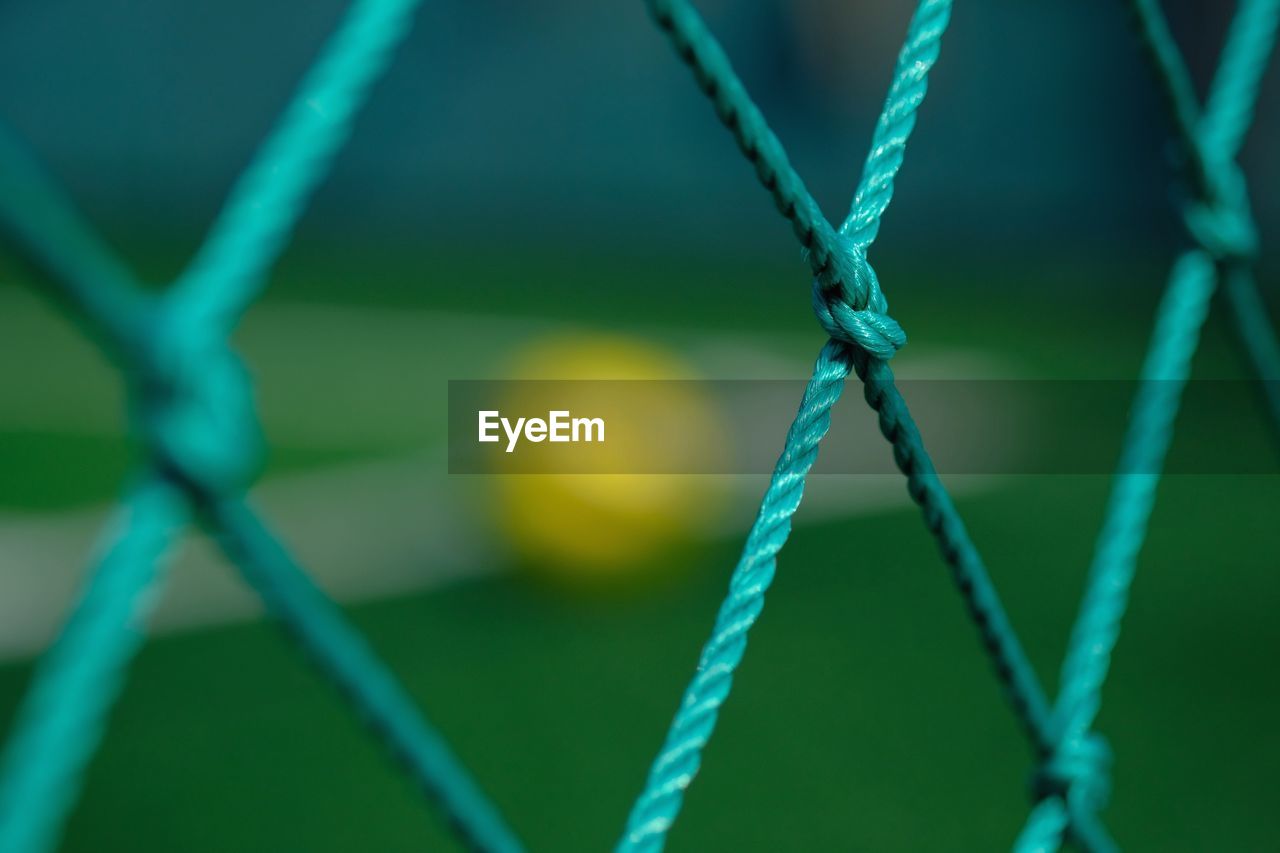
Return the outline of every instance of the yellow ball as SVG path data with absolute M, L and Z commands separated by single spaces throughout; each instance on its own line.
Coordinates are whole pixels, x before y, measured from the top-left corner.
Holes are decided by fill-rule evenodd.
M 615 335 L 575 334 L 538 339 L 515 354 L 509 377 L 520 379 L 549 380 L 659 380 L 646 382 L 530 385 L 530 395 L 546 412 L 549 395 L 557 408 L 579 411 L 645 411 L 647 425 L 659 424 L 667 429 L 628 430 L 616 422 L 609 425 L 605 443 L 589 448 L 588 470 L 607 473 L 552 473 L 505 475 L 496 478 L 498 523 L 525 565 L 552 578 L 577 584 L 628 580 L 660 571 L 672 556 L 708 526 L 720 503 L 714 477 L 685 473 L 629 473 L 646 470 L 691 471 L 693 464 L 719 453 L 714 405 L 695 383 L 678 381 L 696 378 L 692 368 L 672 352 L 650 343 Z M 521 401 L 514 401 L 513 411 L 521 411 Z

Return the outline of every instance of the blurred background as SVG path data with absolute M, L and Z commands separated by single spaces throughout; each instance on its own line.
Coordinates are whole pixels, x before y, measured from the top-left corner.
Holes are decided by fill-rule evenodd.
M 609 378 L 801 379 L 822 342 L 796 242 L 684 67 L 636 2 L 441 0 L 428 3 L 236 341 L 254 374 L 271 456 L 253 498 L 404 680 L 534 850 L 601 850 L 615 841 L 707 633 L 766 480 L 761 476 L 585 479 L 448 476 L 444 443 L 447 381 L 606 370 Z M 894 370 L 919 378 L 1126 379 L 1136 375 L 1169 263 L 1183 244 L 1166 118 L 1121 3 L 959 2 L 873 259 L 896 317 L 912 336 Z M 898 477 L 815 477 L 719 730 L 671 840 L 673 849 L 969 850 L 1008 846 L 1025 817 L 1030 756 L 938 555 Z M 195 536 L 174 558 L 150 642 L 133 669 L 64 840 L 67 850 L 452 850 L 448 831 L 207 546 Z M 48 167 L 138 275 L 159 286 L 175 277 L 344 8 L 340 2 L 10 2 L 0 5 L 0 118 Z M 1128 850 L 1275 850 L 1280 792 L 1276 663 L 1280 478 L 1204 473 L 1164 481 L 1098 727 L 1118 753 L 1108 823 Z M 0 249 L 0 732 L 7 731 L 37 655 L 54 634 L 134 459 L 117 374 L 16 261 Z M 847 208 L 912 6 L 903 0 L 703 0 L 702 9 L 829 218 Z M 1043 679 L 1052 687 L 1104 507 L 1108 478 L 1088 475 L 952 477 L 958 501 Z M 1272 67 L 1242 159 L 1265 246 L 1259 278 L 1274 307 L 1280 207 L 1280 73 Z M 1234 4 L 1180 0 L 1165 5 L 1203 91 Z M 1172 453 L 1268 439 L 1263 407 L 1248 421 L 1190 409 Z M 1197 378 L 1248 376 L 1221 305 L 1205 330 Z M 999 426 L 996 413 L 922 426 L 926 438 Z M 835 430 L 873 418 L 853 388 L 835 412 Z M 1124 407 L 1107 419 L 1096 440 L 1119 446 Z M 1052 447 L 1055 430 L 1039 427 L 1019 439 Z

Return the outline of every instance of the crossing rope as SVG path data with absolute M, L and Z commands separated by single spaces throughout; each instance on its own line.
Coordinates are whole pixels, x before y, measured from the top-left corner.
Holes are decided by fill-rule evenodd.
M 22 853 L 53 848 L 130 662 L 142 643 L 147 614 L 160 591 L 161 571 L 180 532 L 194 521 L 203 525 L 325 676 L 428 794 L 436 798 L 465 841 L 479 850 L 512 851 L 522 849 L 516 837 L 397 680 L 243 500 L 260 460 L 261 444 L 248 376 L 227 340 L 239 316 L 261 289 L 266 275 L 350 129 L 355 114 L 408 31 L 417 0 L 356 0 L 306 76 L 278 124 L 241 178 L 191 265 L 172 287 L 155 297 L 110 252 L 36 164 L 10 139 L 0 139 L 0 223 L 13 246 L 49 283 L 130 377 L 130 411 L 146 456 L 73 612 L 35 675 L 0 768 L 0 850 Z
M 854 374 L 976 626 L 1035 757 L 1031 813 L 1013 847 L 1020 853 L 1057 850 L 1067 840 L 1089 852 L 1117 848 L 1099 817 L 1109 794 L 1112 750 L 1093 728 L 1182 394 L 1213 292 L 1221 284 L 1275 420 L 1280 424 L 1280 347 L 1251 272 L 1259 240 L 1236 156 L 1252 119 L 1260 81 L 1280 23 L 1280 0 L 1241 0 L 1204 108 L 1199 106 L 1184 62 L 1155 0 L 1127 0 L 1172 116 L 1187 193 L 1180 212 L 1192 245 L 1175 263 L 1160 306 L 1083 598 L 1052 703 L 1027 658 L 978 551 L 936 470 L 887 362 L 906 342 L 869 259 L 951 15 L 951 0 L 920 0 L 909 25 L 848 216 L 837 228 L 827 221 L 714 37 L 689 0 L 646 0 L 652 16 L 689 68 L 795 232 L 812 274 L 812 307 L 829 340 L 822 348 L 711 633 L 616 848 L 627 853 L 661 850 L 697 772 L 765 598 L 836 402 Z M 168 552 L 193 523 L 204 527 L 313 662 L 453 823 L 465 845 L 485 851 L 519 851 L 517 838 L 400 684 L 244 499 L 260 462 L 262 443 L 247 372 L 227 339 L 265 284 L 266 275 L 351 129 L 355 116 L 410 27 L 417 0 L 356 0 L 240 180 L 191 263 L 172 286 L 157 296 L 140 284 L 18 143 L 0 133 L 0 231 L 130 378 L 130 415 L 145 452 L 102 543 L 77 605 L 37 670 L 0 765 L 0 851 L 43 851 L 54 848 L 161 589 Z

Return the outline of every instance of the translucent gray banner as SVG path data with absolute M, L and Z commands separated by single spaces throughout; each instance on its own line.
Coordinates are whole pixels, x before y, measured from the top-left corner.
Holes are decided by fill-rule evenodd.
M 771 472 L 806 386 L 803 381 L 684 380 L 468 381 L 448 382 L 448 470 L 454 474 L 758 474 Z M 1128 414 L 1136 394 L 1179 394 L 1176 383 L 1123 381 L 1005 380 L 912 380 L 897 383 L 942 474 L 1108 474 L 1117 471 Z M 1276 437 L 1263 402 L 1261 383 L 1243 380 L 1196 380 L 1181 388 L 1182 410 L 1165 471 L 1172 474 L 1275 474 L 1279 470 Z M 836 408 L 813 473 L 819 474 L 885 474 L 897 470 L 875 415 L 862 400 L 863 386 L 851 381 Z M 1157 473 L 1130 467 L 1127 473 Z

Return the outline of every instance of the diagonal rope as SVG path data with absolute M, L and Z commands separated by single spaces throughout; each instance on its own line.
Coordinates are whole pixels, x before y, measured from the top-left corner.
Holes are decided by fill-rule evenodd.
M 1277 29 L 1280 24 L 1280 3 L 1275 0 L 1241 0 L 1238 10 L 1232 21 L 1219 65 L 1212 81 L 1203 117 L 1199 123 L 1199 143 L 1210 156 L 1217 154 L 1229 159 L 1237 154 L 1252 123 L 1261 81 L 1268 64 L 1268 58 L 1275 46 Z
M 248 375 L 225 339 L 235 319 L 257 292 L 264 273 L 349 130 L 355 111 L 409 26 L 412 0 L 357 0 L 304 83 L 279 128 L 234 190 L 210 237 L 178 284 L 160 298 L 146 293 L 75 211 L 73 206 L 18 146 L 0 137 L 0 227 L 120 364 L 130 380 L 131 413 L 155 472 L 152 484 L 132 499 L 129 531 L 96 571 L 81 606 L 39 668 L 11 742 L 0 782 L 0 850 L 48 850 L 55 842 L 131 658 L 143 639 L 135 615 L 148 601 L 147 588 L 168 537 L 187 524 L 188 501 L 212 511 L 213 530 L 266 601 L 420 785 L 437 798 L 465 842 L 478 850 L 519 850 L 515 837 L 405 692 L 328 600 L 239 502 L 252 477 L 260 447 Z
M 132 348 L 142 333 L 141 327 L 150 309 L 151 298 L 134 281 L 133 273 L 124 266 L 32 156 L 4 129 L 0 129 L 0 229 L 22 260 L 42 277 L 81 325 L 115 357 Z
M 852 238 L 854 245 L 866 249 L 878 235 L 880 220 L 892 200 L 895 178 L 903 163 L 906 145 L 915 126 L 918 110 L 926 97 L 928 75 L 940 55 L 941 40 L 950 20 L 952 4 L 949 0 L 926 0 L 920 3 L 912 19 L 906 39 L 898 55 L 889 92 L 876 124 L 860 182 L 848 216 L 839 231 Z
M 174 299 L 204 316 L 217 328 L 227 331 L 258 294 L 268 268 L 285 246 L 295 223 L 349 135 L 354 116 L 369 95 L 373 82 L 385 72 L 396 50 L 407 35 L 419 0 L 355 0 L 254 159 L 237 181 L 205 241 L 171 294 Z
M 272 612 L 277 614 L 323 675 L 336 686 L 357 711 L 359 716 L 389 747 L 417 783 L 440 803 L 455 828 L 472 849 L 491 851 L 520 851 L 521 845 L 440 736 L 423 718 L 411 697 L 358 632 L 345 621 L 340 611 L 242 501 L 223 499 L 205 507 L 214 536 Z
M 1263 311 L 1250 266 L 1258 242 L 1236 156 L 1252 118 L 1259 85 L 1280 19 L 1280 0 L 1242 0 L 1202 116 L 1184 63 L 1155 0 L 1130 0 L 1184 149 L 1190 193 L 1182 217 L 1197 247 L 1178 260 L 1160 307 L 1104 524 L 1052 712 L 965 527 L 939 478 L 887 362 L 907 338 L 892 316 L 866 253 L 879 231 L 950 15 L 950 0 L 921 0 L 911 20 L 850 211 L 838 230 L 824 218 L 720 47 L 688 0 L 649 0 L 647 4 L 797 234 L 813 273 L 813 309 L 831 340 L 823 347 L 698 666 L 628 821 L 619 850 L 660 850 L 692 783 L 772 579 L 833 407 L 850 372 L 856 372 L 907 485 L 954 576 L 1014 708 L 1042 759 L 1032 784 L 1037 801 L 1014 849 L 1054 850 L 1067 838 L 1090 852 L 1114 849 L 1097 815 L 1105 800 L 1111 752 L 1092 728 L 1190 364 L 1216 283 L 1222 279 L 1248 350 L 1280 422 L 1280 347 Z M 265 275 L 349 132 L 352 119 L 410 27 L 415 0 L 356 0 L 268 139 L 238 182 L 187 271 L 164 297 L 149 296 L 20 147 L 0 136 L 0 227 L 130 374 L 134 417 L 153 469 L 127 500 L 119 529 L 59 639 L 38 669 L 0 770 L 0 849 L 44 850 L 54 844 L 128 667 L 143 639 L 142 623 L 166 546 L 187 523 L 193 501 L 233 562 L 331 681 L 450 817 L 466 844 L 484 850 L 518 850 L 517 839 L 386 667 L 242 500 L 258 456 L 257 427 L 248 378 L 225 336 L 263 286 Z
M 1250 0 L 1242 3 L 1232 22 L 1220 65 L 1211 85 L 1204 116 L 1200 123 L 1200 144 L 1210 151 L 1229 152 L 1232 157 L 1238 151 L 1251 124 L 1258 97 L 1258 91 L 1268 58 L 1276 43 L 1277 28 L 1280 24 L 1280 3 L 1275 0 Z M 1246 354 L 1259 380 L 1259 390 L 1270 413 L 1273 428 L 1280 431 L 1280 343 L 1251 269 L 1245 264 L 1235 263 L 1223 270 L 1223 290 L 1231 309 L 1235 327 Z
M 1131 0 L 1142 42 L 1154 66 L 1188 160 L 1188 173 L 1196 196 L 1183 207 L 1187 228 L 1201 248 L 1184 254 L 1175 265 L 1157 317 L 1088 580 L 1063 666 L 1054 712 L 1055 746 L 1034 780 L 1040 802 L 1016 844 L 1018 849 L 1056 849 L 1072 827 L 1092 820 L 1107 798 L 1110 752 L 1090 729 L 1101 706 L 1101 695 L 1136 570 L 1137 556 L 1144 542 L 1177 412 L 1214 289 L 1223 273 L 1245 292 L 1252 283 L 1247 266 L 1257 244 L 1240 173 L 1233 162 L 1253 113 L 1261 75 L 1274 42 L 1279 4 L 1273 0 L 1243 0 L 1238 9 L 1211 91 L 1209 108 L 1201 119 L 1187 69 L 1157 2 Z M 1048 812 L 1067 816 L 1063 821 L 1044 819 Z M 1250 322 L 1265 324 L 1258 312 Z
M 934 475 L 927 488 L 910 487 L 938 541 L 941 552 L 954 572 L 960 590 L 976 619 L 1014 709 L 1037 743 L 1049 743 L 1048 701 L 1010 625 L 984 565 L 940 481 Z M 753 163 L 762 158 L 768 168 L 756 170 L 788 219 L 794 210 L 815 210 L 797 176 L 784 182 L 770 177 L 779 174 L 793 175 L 782 150 L 734 74 L 724 54 L 696 12 L 686 2 L 649 2 L 655 18 L 715 105 L 718 114 Z M 928 43 L 939 39 L 949 18 L 949 4 L 924 2 L 912 22 L 864 171 L 869 175 L 883 173 L 879 181 L 862 180 L 859 185 L 880 186 L 880 192 L 862 191 L 860 203 L 856 199 L 847 225 L 859 217 L 877 220 L 892 189 L 892 180 L 901 162 L 901 147 L 914 122 L 913 116 L 925 91 L 925 78 L 917 72 L 930 68 L 938 53 Z M 815 249 L 806 253 L 819 284 L 815 289 L 815 307 L 823 324 L 838 337 L 854 339 L 861 348 L 891 355 L 893 346 L 879 348 L 880 341 L 859 337 L 855 307 L 838 298 L 827 299 L 822 273 L 835 265 L 818 263 Z M 844 281 L 876 282 L 864 253 L 846 249 L 858 273 L 848 275 Z M 894 388 L 890 371 L 883 386 L 884 394 L 894 396 L 892 411 L 909 417 L 909 409 Z M 916 430 L 913 447 L 895 448 L 895 455 L 908 455 L 922 464 L 928 457 Z M 784 185 L 804 194 L 798 201 L 789 195 L 779 201 L 778 187 Z M 850 297 L 858 304 L 868 304 L 873 297 L 870 287 Z M 907 433 L 895 429 L 887 437 L 895 443 L 907 441 Z M 898 156 L 886 156 L 887 148 L 897 147 Z M 832 309 L 847 321 L 837 323 Z M 877 283 L 873 293 L 884 300 Z M 813 233 L 827 234 L 821 227 L 814 227 Z M 829 286 L 838 290 L 842 285 L 838 280 Z
M 791 518 L 800 505 L 806 476 L 816 459 L 820 442 L 830 427 L 830 410 L 839 398 L 852 364 L 847 346 L 833 341 L 822 349 L 743 550 L 730 581 L 730 589 L 719 610 L 711 636 L 702 649 L 695 675 L 685 692 L 663 744 L 652 765 L 644 789 L 633 806 L 618 851 L 660 850 L 681 806 L 685 790 L 689 787 L 701 764 L 701 753 L 712 735 L 720 708 L 729 695 L 734 672 L 745 652 L 747 633 L 763 609 L 765 595 L 775 575 L 777 557 L 791 532 Z
M 80 789 L 83 772 L 102 737 L 110 709 L 123 686 L 127 668 L 144 641 L 147 617 L 157 594 L 164 555 L 188 520 L 188 506 L 181 493 L 162 479 L 149 475 L 126 497 L 104 536 L 103 551 L 56 643 L 42 659 L 22 703 L 0 767 L 0 850 L 16 852 L 51 850 Z
M 930 460 L 885 360 L 906 340 L 891 318 L 866 252 L 891 197 L 896 175 L 950 14 L 950 2 L 924 0 L 913 16 L 849 218 L 833 238 L 780 146 L 738 80 L 725 55 L 692 6 L 680 0 L 651 0 L 649 5 L 656 21 L 689 66 L 783 213 L 793 224 L 815 273 L 814 304 L 819 320 L 836 341 L 851 344 L 849 359 L 867 385 L 867 400 L 880 413 L 882 430 L 894 447 L 895 458 L 908 477 L 909 487 L 954 574 L 1017 715 L 1038 745 L 1049 743 L 1047 700 L 1010 624 L 984 566 Z M 709 670 L 708 651 L 720 649 L 725 614 L 748 609 L 735 580 L 701 662 L 628 821 L 619 850 L 660 849 L 694 775 L 731 682 L 730 676 L 745 647 L 745 630 L 758 614 L 767 584 L 748 586 L 751 618 L 732 638 L 732 654 Z M 771 518 L 771 486 L 757 521 Z M 740 571 L 752 552 L 753 538 L 750 534 Z M 845 273 L 841 257 L 853 268 Z M 800 418 L 810 414 L 802 405 Z
M 1213 263 L 1201 252 L 1189 252 L 1179 260 L 1157 314 L 1150 350 L 1145 362 L 1087 584 L 1062 670 L 1060 692 L 1055 704 L 1054 743 L 1034 782 L 1037 794 L 1071 817 L 1071 826 L 1091 821 L 1108 799 L 1110 752 L 1090 728 L 1101 705 L 1101 690 L 1118 637 L 1136 567 L 1137 556 L 1144 541 L 1174 423 L 1215 282 Z M 1056 850 L 1067 823 L 1045 822 L 1040 825 L 1043 832 L 1057 828 L 1056 840 L 1036 836 L 1029 825 L 1019 843 Z

